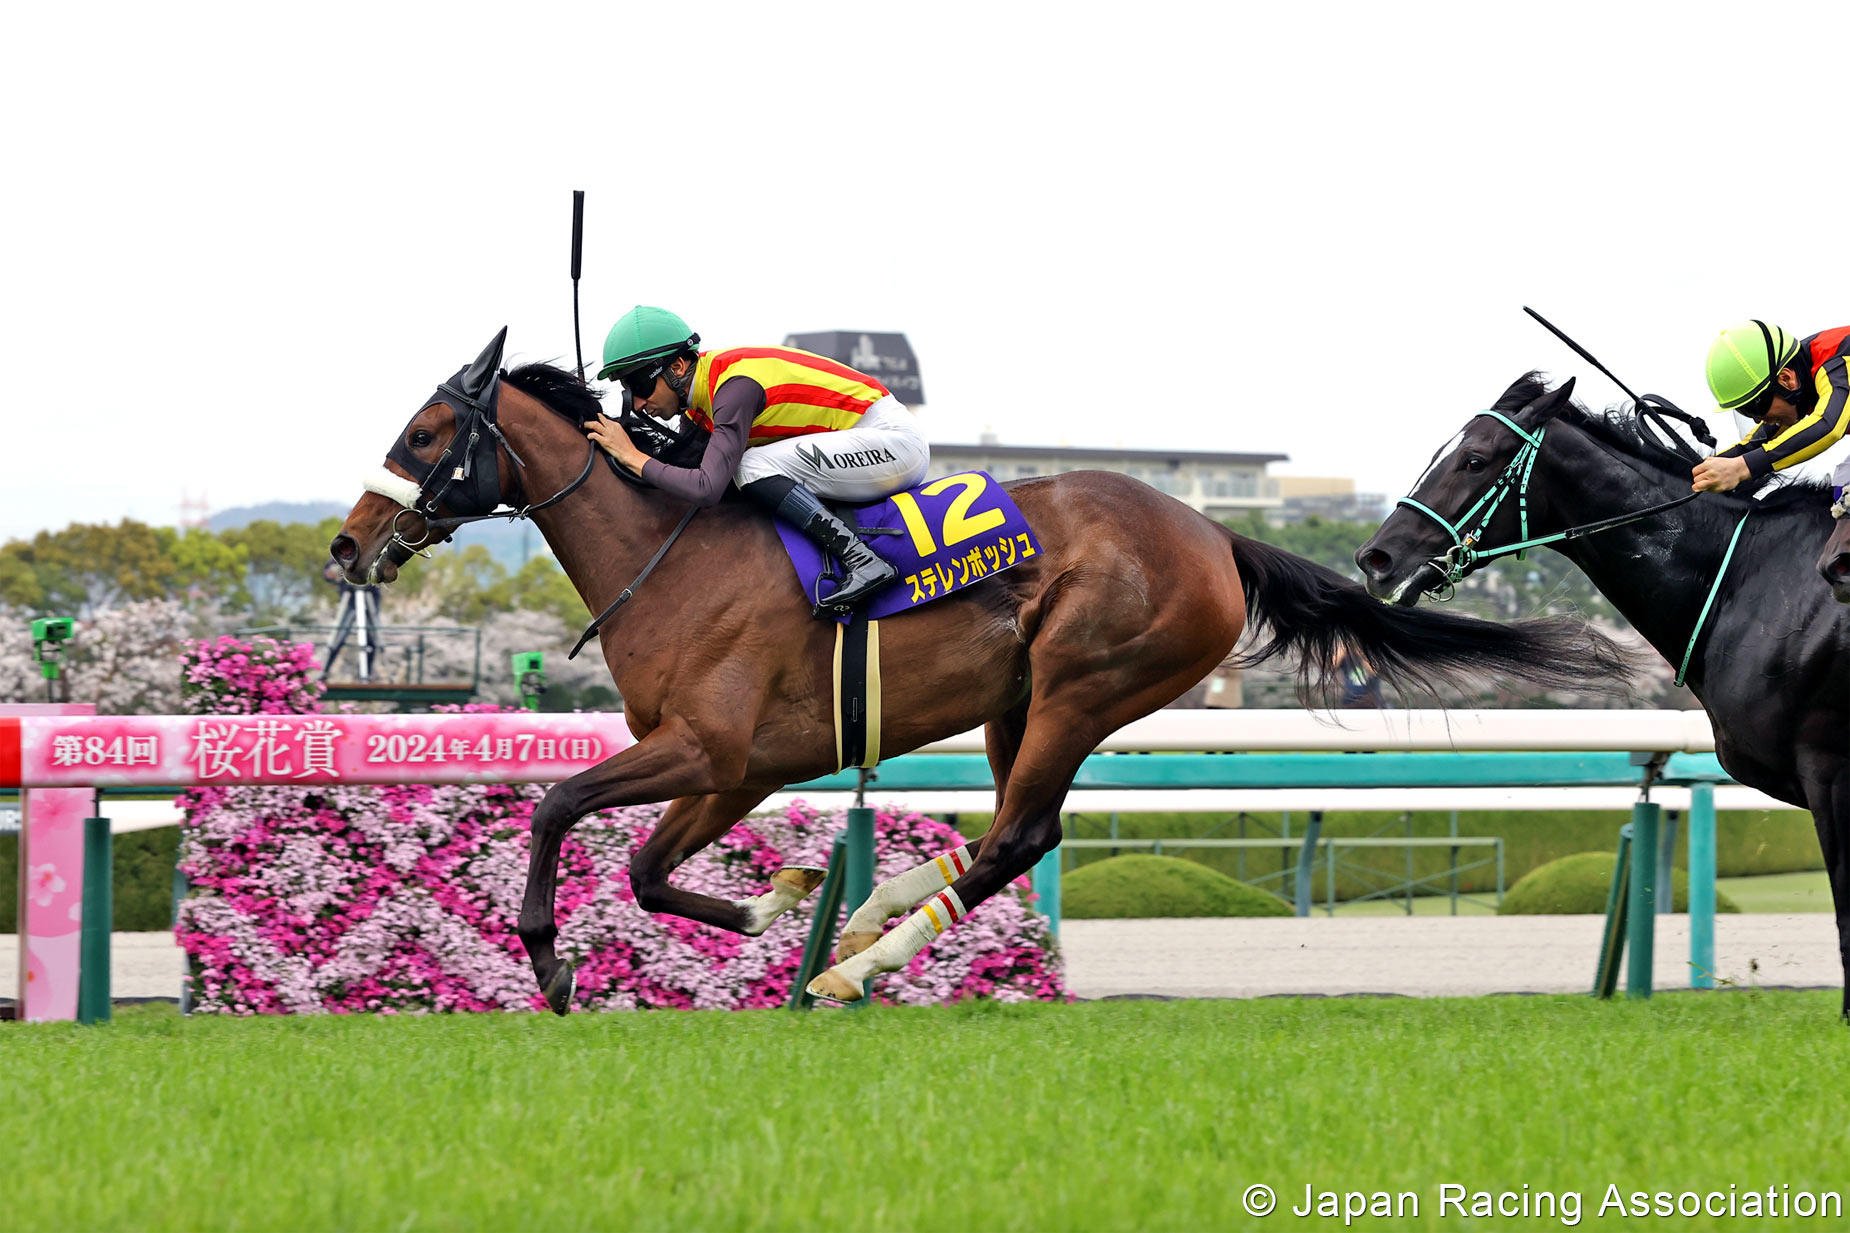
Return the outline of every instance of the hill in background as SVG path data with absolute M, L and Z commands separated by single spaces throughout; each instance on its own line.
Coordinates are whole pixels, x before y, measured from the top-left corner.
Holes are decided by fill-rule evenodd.
M 205 529 L 215 532 L 237 529 L 257 521 L 268 520 L 280 523 L 317 523 L 328 518 L 343 518 L 351 507 L 349 503 L 327 502 L 284 502 L 278 501 L 229 508 L 212 514 L 207 520 Z M 506 569 L 517 570 L 530 556 L 551 555 L 537 529 L 527 522 L 487 521 L 464 528 L 459 534 L 458 543 L 483 545 Z

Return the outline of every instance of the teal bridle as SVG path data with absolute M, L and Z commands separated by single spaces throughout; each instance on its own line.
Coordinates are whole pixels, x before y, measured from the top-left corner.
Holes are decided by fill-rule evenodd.
M 1454 545 L 1444 555 L 1430 559 L 1428 565 L 1442 573 L 1443 581 L 1423 593 L 1442 601 L 1451 598 L 1458 583 L 1479 565 L 1514 553 L 1521 560 L 1528 549 L 1574 539 L 1641 520 L 1685 504 L 1701 494 L 1694 492 L 1644 509 L 1537 537 L 1529 537 L 1527 489 L 1547 427 L 1532 433 L 1498 411 L 1488 410 L 1479 413 L 1499 420 L 1520 437 L 1524 443 L 1489 490 L 1453 523 L 1413 497 L 1402 497 L 1396 502 L 1422 513 L 1446 530 Z M 1675 686 L 1682 687 L 1696 647 L 1752 508 L 1739 519 L 1700 611 L 1675 678 Z M 1512 492 L 1517 494 L 1521 540 L 1487 550 L 1477 546 L 1499 508 Z
M 1409 495 L 1398 499 L 1397 506 L 1407 506 L 1437 523 L 1450 537 L 1453 545 L 1444 555 L 1433 558 L 1427 563 L 1442 574 L 1443 582 L 1427 590 L 1427 594 L 1441 600 L 1450 598 L 1453 588 L 1481 564 L 1515 553 L 1521 560 L 1528 549 L 1563 540 L 1582 528 L 1535 538 L 1529 536 L 1528 509 L 1528 484 L 1547 429 L 1531 432 L 1496 410 L 1488 410 L 1478 413 L 1498 419 L 1524 442 L 1492 486 L 1454 522 Z M 1508 545 L 1491 548 L 1478 547 L 1498 511 L 1512 494 L 1516 495 L 1521 539 Z

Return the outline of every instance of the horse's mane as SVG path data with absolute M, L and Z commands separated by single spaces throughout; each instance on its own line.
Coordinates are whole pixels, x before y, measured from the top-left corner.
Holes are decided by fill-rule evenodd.
M 555 412 L 583 426 L 601 415 L 600 392 L 590 387 L 576 372 L 545 363 L 531 363 L 507 372 L 505 379 Z M 705 447 L 705 435 L 687 429 L 677 432 L 632 409 L 625 409 L 615 416 L 637 448 L 668 465 L 678 467 L 698 467 Z M 637 483 L 610 458 L 611 469 L 626 482 Z
M 576 373 L 541 361 L 520 366 L 508 372 L 505 378 L 508 382 L 563 415 L 580 423 L 585 423 L 599 414 L 601 393 L 592 388 Z
M 1687 480 L 1690 461 L 1646 431 L 1630 403 L 1617 404 L 1595 413 L 1572 400 L 1553 417 L 1575 426 L 1612 451 L 1662 474 Z M 1821 522 L 1829 520 L 1828 484 L 1820 480 L 1805 479 L 1785 483 L 1762 499 L 1752 498 L 1759 485 L 1749 484 L 1728 494 L 1712 493 L 1709 497 L 1744 508 L 1755 506 L 1764 513 L 1784 512 L 1792 508 Z M 1548 385 L 1539 371 L 1529 371 L 1506 391 L 1492 408 L 1512 416 L 1546 392 Z

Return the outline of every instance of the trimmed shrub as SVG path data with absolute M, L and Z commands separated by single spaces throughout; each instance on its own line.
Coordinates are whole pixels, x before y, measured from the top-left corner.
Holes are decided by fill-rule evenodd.
M 1456 834 L 1504 838 L 1506 888 L 1532 870 L 1561 857 L 1587 851 L 1612 850 L 1629 811 L 1460 811 Z M 1810 813 L 1795 811 L 1725 811 L 1718 814 L 1717 859 L 1719 877 L 1739 877 L 1822 869 L 1822 856 Z M 1065 815 L 1066 833 L 1070 838 L 1131 838 L 1266 837 L 1280 834 L 1285 820 L 1279 813 L 1244 813 L 1236 817 L 1207 813 L 1092 814 L 1082 812 Z M 1191 849 L 1176 855 L 1245 882 L 1262 884 L 1296 869 L 1305 815 L 1290 815 L 1291 840 L 1267 847 L 1239 849 Z M 1323 817 L 1324 836 L 1446 836 L 1452 819 L 1446 811 L 1415 811 L 1408 817 L 1392 812 L 1329 811 Z M 1342 849 L 1335 897 L 1340 901 L 1359 897 L 1408 877 L 1409 854 L 1400 848 Z M 1479 863 L 1458 876 L 1460 892 L 1481 895 L 1493 892 L 1497 883 L 1492 848 L 1475 845 L 1458 849 L 1460 864 Z M 1433 879 L 1420 894 L 1444 895 L 1450 881 L 1441 876 L 1452 855 L 1441 845 L 1411 851 L 1411 873 Z M 1111 856 L 1111 849 L 1070 849 L 1064 856 L 1067 872 Z M 952 819 L 964 833 L 980 833 L 990 825 L 988 815 L 964 814 Z M 1688 819 L 1678 827 L 1677 863 L 1687 864 Z M 1320 856 L 1316 873 L 1317 898 L 1324 896 L 1327 874 Z
M 172 886 L 179 835 L 176 827 L 163 827 L 115 835 L 112 842 L 113 926 L 114 931 L 162 931 L 171 928 L 173 920 Z M 17 834 L 0 835 L 0 934 L 12 935 L 17 917 Z
M 1251 917 L 1292 915 L 1292 908 L 1278 897 L 1239 882 L 1202 865 L 1175 857 L 1138 854 L 1126 854 L 1089 864 L 1065 877 L 1062 889 L 1063 914 L 1073 919 L 1102 919 L 1180 917 Z
M 1537 868 L 1518 881 L 1507 893 L 1498 913 L 1509 915 L 1548 914 L 1605 914 L 1616 863 L 1615 851 L 1581 853 L 1564 857 Z M 1688 912 L 1688 876 L 1683 869 L 1672 870 L 1673 912 Z M 1726 895 L 1717 892 L 1717 912 L 1734 914 L 1740 910 Z

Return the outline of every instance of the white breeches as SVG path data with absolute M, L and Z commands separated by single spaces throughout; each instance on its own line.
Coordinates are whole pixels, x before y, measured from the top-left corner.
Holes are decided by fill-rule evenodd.
M 924 480 L 929 464 L 929 447 L 914 415 L 890 395 L 874 404 L 851 429 L 795 437 L 745 449 L 733 478 L 740 487 L 774 475 L 786 476 L 826 499 L 853 502 L 872 501 L 892 495 Z

